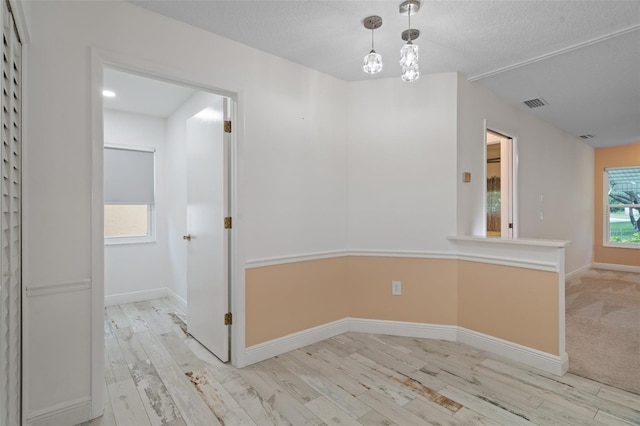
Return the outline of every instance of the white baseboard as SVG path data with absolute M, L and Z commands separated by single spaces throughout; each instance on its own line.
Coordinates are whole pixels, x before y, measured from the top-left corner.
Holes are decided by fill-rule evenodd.
M 640 266 L 622 265 L 618 264 L 598 263 L 592 263 L 592 268 L 619 271 L 625 272 L 640 273 Z
M 348 331 L 349 319 L 346 318 L 329 323 L 298 332 L 266 342 L 248 347 L 245 352 L 245 365 L 250 365 L 273 357 L 338 335 Z
M 558 376 L 564 375 L 568 370 L 568 357 L 566 353 L 560 356 L 547 353 L 531 348 L 461 327 L 456 326 L 353 318 L 347 318 L 302 331 L 246 348 L 245 355 L 246 366 L 264 360 L 349 331 L 356 332 L 423 338 L 438 340 L 457 341 L 507 358 Z
M 149 290 L 126 293 L 123 293 L 111 295 L 105 295 L 105 306 L 109 306 L 150 300 L 167 297 L 167 288 L 158 288 Z
M 454 326 L 394 321 L 351 318 L 348 319 L 349 331 L 366 333 L 390 335 L 408 337 L 425 338 L 439 340 L 456 341 L 458 327 Z
M 591 264 L 588 264 L 569 273 L 565 275 L 565 280 L 568 280 L 573 278 L 578 275 L 583 273 L 586 272 L 591 269 Z
M 173 300 L 180 309 L 185 313 L 187 312 L 187 301 L 172 290 L 170 288 L 166 288 L 167 294 L 168 297 Z
M 26 421 L 26 425 L 31 426 L 60 425 L 75 425 L 91 419 L 91 402 L 90 398 L 82 398 L 67 403 L 61 404 L 37 411 L 27 415 Z
M 555 375 L 562 376 L 568 369 L 568 355 L 565 353 L 560 356 L 554 355 L 498 338 L 461 327 L 458 327 L 457 337 L 457 341 L 504 357 L 527 365 Z

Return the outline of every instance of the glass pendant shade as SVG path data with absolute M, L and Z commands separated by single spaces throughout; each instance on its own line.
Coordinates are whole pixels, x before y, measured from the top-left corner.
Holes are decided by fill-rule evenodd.
M 402 73 L 401 77 L 403 81 L 408 82 L 412 82 L 418 79 L 420 75 L 419 71 L 419 67 L 418 63 L 416 63 L 412 66 L 408 67 L 403 67 L 402 69 Z
M 401 67 L 412 67 L 418 64 L 418 54 L 419 46 L 415 45 L 410 41 L 401 48 L 400 56 L 400 60 L 399 62 Z
M 364 61 L 363 68 L 364 72 L 371 74 L 375 74 L 379 72 L 383 69 L 382 56 L 371 49 L 371 52 L 364 57 Z

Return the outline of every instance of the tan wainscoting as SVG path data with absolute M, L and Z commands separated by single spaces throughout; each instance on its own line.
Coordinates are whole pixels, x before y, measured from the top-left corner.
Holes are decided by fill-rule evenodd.
M 445 325 L 457 325 L 457 277 L 456 260 L 355 256 L 348 259 L 349 316 L 356 318 L 412 322 Z M 391 281 L 402 281 L 402 295 L 396 296 L 391 294 Z
M 458 325 L 462 327 L 559 356 L 559 310 L 558 273 L 552 272 L 465 261 L 458 261 Z
M 458 326 L 492 336 L 555 355 L 559 355 L 559 326 L 558 273 L 460 260 L 366 256 L 342 256 L 333 258 L 296 262 L 246 269 L 246 347 L 255 345 L 345 318 L 356 318 Z M 391 295 L 391 284 L 393 280 L 402 281 L 402 296 Z
M 332 258 L 299 262 L 248 269 L 245 273 L 246 323 L 246 343 L 247 347 L 320 325 L 348 317 L 347 280 L 347 257 Z

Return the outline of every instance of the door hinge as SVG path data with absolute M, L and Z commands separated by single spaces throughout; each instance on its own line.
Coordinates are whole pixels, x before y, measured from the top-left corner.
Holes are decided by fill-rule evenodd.
M 224 220 L 224 228 L 227 229 L 232 229 L 232 218 L 230 217 L 225 217 Z
M 232 122 L 229 120 L 225 120 L 224 123 L 224 132 L 227 133 L 231 133 L 232 129 Z
M 224 325 L 231 325 L 232 323 L 232 313 L 229 312 L 224 315 Z
M 513 223 L 509 223 L 508 226 L 509 229 L 513 229 Z

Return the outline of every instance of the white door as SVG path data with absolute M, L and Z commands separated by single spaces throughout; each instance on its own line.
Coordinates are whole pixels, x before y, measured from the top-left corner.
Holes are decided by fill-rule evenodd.
M 228 210 L 227 149 L 228 140 L 224 133 L 224 99 L 220 97 L 200 112 L 187 120 L 187 237 L 187 248 L 187 331 L 218 358 L 225 363 L 229 358 L 229 326 L 225 324 L 225 315 L 229 309 L 228 232 L 223 224 Z

